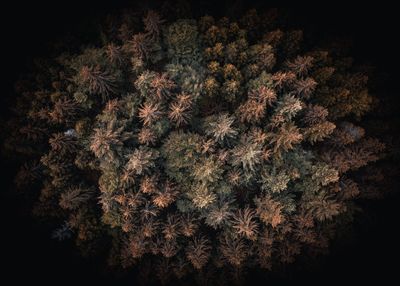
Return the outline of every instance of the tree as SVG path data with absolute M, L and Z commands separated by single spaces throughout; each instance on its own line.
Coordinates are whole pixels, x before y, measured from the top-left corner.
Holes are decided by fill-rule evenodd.
M 186 250 L 186 255 L 188 259 L 192 264 L 195 269 L 201 269 L 207 262 L 210 256 L 210 252 L 211 248 L 207 239 L 203 237 L 195 237 L 192 242 L 190 242 Z
M 146 172 L 151 168 L 155 166 L 155 161 L 159 155 L 159 151 L 153 150 L 147 147 L 140 146 L 139 148 L 134 150 L 132 154 L 126 156 L 130 159 L 129 160 L 126 166 L 126 170 L 129 172 L 132 172 L 137 175 L 140 175 Z
M 254 172 L 256 165 L 261 164 L 261 158 L 262 150 L 260 145 L 250 140 L 247 136 L 243 136 L 239 145 L 232 149 L 232 163 L 234 166 L 238 166 L 242 167 L 245 171 L 249 171 Z
M 146 102 L 139 108 L 139 112 L 138 116 L 145 126 L 148 126 L 154 123 L 161 118 L 161 117 L 163 113 L 160 109 L 160 105 L 155 103 Z
M 232 226 L 239 236 L 241 236 L 251 240 L 255 240 L 257 236 L 258 232 L 258 228 L 256 223 L 255 220 L 255 211 L 249 208 L 250 207 L 246 207 L 243 209 L 239 209 L 237 213 L 233 216 L 233 222 Z
M 84 85 L 88 89 L 89 93 L 94 94 L 98 94 L 102 95 L 104 101 L 110 94 L 115 92 L 115 84 L 116 78 L 112 75 L 107 72 L 101 70 L 99 66 L 91 67 L 93 66 L 83 66 L 80 71 L 79 75 L 78 82 Z
M 96 157 L 109 163 L 113 162 L 118 161 L 118 156 L 122 153 L 123 142 L 131 138 L 132 134 L 128 132 L 124 131 L 124 126 L 117 127 L 117 121 L 111 121 L 104 127 L 99 127 L 94 129 L 94 133 L 91 138 L 91 142 L 90 149 L 94 153 Z
M 233 127 L 232 124 L 233 126 L 235 120 L 233 116 L 229 116 L 228 114 L 224 113 L 225 114 L 220 114 L 216 116 L 207 117 L 205 120 L 206 130 L 206 134 L 213 137 L 216 142 L 222 142 L 230 138 L 234 138 L 238 133 Z
M 261 221 L 272 226 L 274 228 L 285 221 L 285 217 L 283 213 L 283 205 L 279 202 L 275 200 L 270 196 L 272 195 L 265 195 L 265 196 L 258 198 L 255 199 L 257 213 Z

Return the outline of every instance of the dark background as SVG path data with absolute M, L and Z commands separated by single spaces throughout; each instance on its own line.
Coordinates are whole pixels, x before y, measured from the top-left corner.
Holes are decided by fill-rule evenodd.
M 10 187 L 15 166 L 9 161 L 1 160 L 1 239 L 1 278 L 17 284 L 27 281 L 31 284 L 56 284 L 89 282 L 93 285 L 113 281 L 110 275 L 104 274 L 102 268 L 89 259 L 83 259 L 71 244 L 59 243 L 50 238 L 50 229 L 31 218 L 21 197 L 12 193 Z M 1 45 L 3 50 L 0 57 L 2 85 L 0 106 L 2 119 L 7 118 L 7 107 L 12 97 L 13 83 L 26 69 L 30 59 L 39 56 L 45 56 L 49 51 L 47 44 L 69 33 L 87 40 L 91 36 L 88 32 L 98 17 L 117 9 L 130 5 L 129 1 L 113 1 L 108 5 L 82 1 L 66 1 L 48 3 L 33 1 L 13 1 L 7 4 L 2 1 L 1 30 Z M 398 233 L 398 214 L 399 196 L 395 195 L 383 200 L 374 202 L 369 206 L 364 221 L 356 224 L 354 237 L 345 244 L 334 244 L 330 255 L 322 258 L 311 269 L 295 268 L 281 274 L 270 275 L 269 280 L 278 284 L 324 284 L 361 283 L 385 285 L 397 280 L 400 235 Z M 398 28 L 398 20 L 397 9 L 388 6 L 355 8 L 331 4 L 326 4 L 322 7 L 298 7 L 285 9 L 292 15 L 293 22 L 318 37 L 339 36 L 351 39 L 354 44 L 352 53 L 358 63 L 372 63 L 385 78 L 385 92 L 396 96 L 397 82 L 397 69 L 399 65 Z M 230 2 L 241 3 L 241 9 L 253 6 L 260 6 L 261 1 L 207 1 L 193 1 L 197 12 L 207 11 L 212 15 L 222 15 L 234 5 Z M 258 284 L 254 277 L 253 285 Z

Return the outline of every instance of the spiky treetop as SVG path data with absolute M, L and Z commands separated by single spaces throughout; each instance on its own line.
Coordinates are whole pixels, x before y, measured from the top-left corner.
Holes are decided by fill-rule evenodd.
M 34 163 L 26 163 L 18 176 L 37 182 L 41 190 L 35 213 L 66 219 L 80 246 L 89 248 L 105 235 L 111 237 L 110 263 L 127 267 L 135 265 L 155 265 L 161 279 L 167 279 L 172 272 L 178 275 L 218 267 L 226 270 L 256 267 L 270 268 L 276 265 L 292 262 L 299 253 L 314 254 L 326 249 L 336 226 L 350 220 L 355 206 L 353 199 L 363 195 L 362 167 L 379 159 L 385 146 L 376 139 L 369 138 L 367 133 L 354 119 L 358 120 L 371 109 L 374 102 L 366 87 L 367 77 L 361 72 L 355 72 L 348 59 L 339 57 L 330 48 L 302 49 L 302 31 L 287 31 L 253 10 L 238 21 L 222 18 L 218 20 L 208 16 L 199 19 L 167 21 L 153 10 L 144 16 L 142 31 L 128 21 L 105 31 L 105 46 L 84 49 L 80 54 L 65 54 L 57 59 L 57 63 L 45 69 L 47 77 L 35 76 L 36 81 L 22 88 L 17 118 L 9 123 L 14 129 L 7 146 L 13 150 L 32 157 Z M 358 177 L 351 176 L 358 169 Z

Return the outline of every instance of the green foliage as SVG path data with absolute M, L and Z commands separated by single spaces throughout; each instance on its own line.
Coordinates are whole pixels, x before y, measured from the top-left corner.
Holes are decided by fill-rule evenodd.
M 283 171 L 284 170 L 278 171 L 275 169 L 270 170 L 272 171 L 264 171 L 261 175 L 261 179 L 262 183 L 261 188 L 264 190 L 274 193 L 278 193 L 286 189 L 288 184 L 290 180 L 290 176 Z
M 169 174 L 169 176 L 179 182 L 182 182 L 187 179 L 190 174 L 190 170 L 196 162 L 201 154 L 200 149 L 201 139 L 200 135 L 191 133 L 177 132 L 171 132 L 166 141 L 163 145 L 161 150 L 162 154 L 165 159 L 165 169 Z
M 198 41 L 198 33 L 197 28 L 196 21 L 192 20 L 180 20 L 168 26 L 165 35 L 165 40 L 168 51 L 168 55 L 172 58 L 172 63 L 189 64 L 198 61 L 201 55 L 199 48 Z
M 254 172 L 257 165 L 261 163 L 262 158 L 261 156 L 263 151 L 261 146 L 252 140 L 247 135 L 242 136 L 239 144 L 232 149 L 232 165 L 237 166 L 242 168 L 246 171 Z

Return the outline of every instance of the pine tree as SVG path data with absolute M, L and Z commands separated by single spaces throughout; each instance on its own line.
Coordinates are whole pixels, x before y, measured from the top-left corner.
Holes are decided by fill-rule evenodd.
M 103 100 L 109 96 L 110 94 L 115 92 L 115 84 L 116 78 L 112 75 L 108 73 L 101 70 L 99 66 L 91 67 L 87 66 L 83 66 L 80 71 L 78 80 L 87 87 L 88 91 L 93 94 L 100 94 L 103 96 Z
M 192 264 L 195 269 L 201 269 L 207 262 L 209 258 L 211 248 L 207 239 L 203 237 L 199 237 L 198 239 L 197 237 L 193 239 L 193 240 L 188 246 L 186 251 L 186 255 L 188 259 Z
M 256 223 L 254 219 L 255 215 L 255 211 L 247 207 L 243 209 L 239 209 L 238 211 L 233 218 L 233 222 L 232 226 L 239 236 L 241 236 L 251 240 L 255 240 L 258 232 L 258 228 Z

